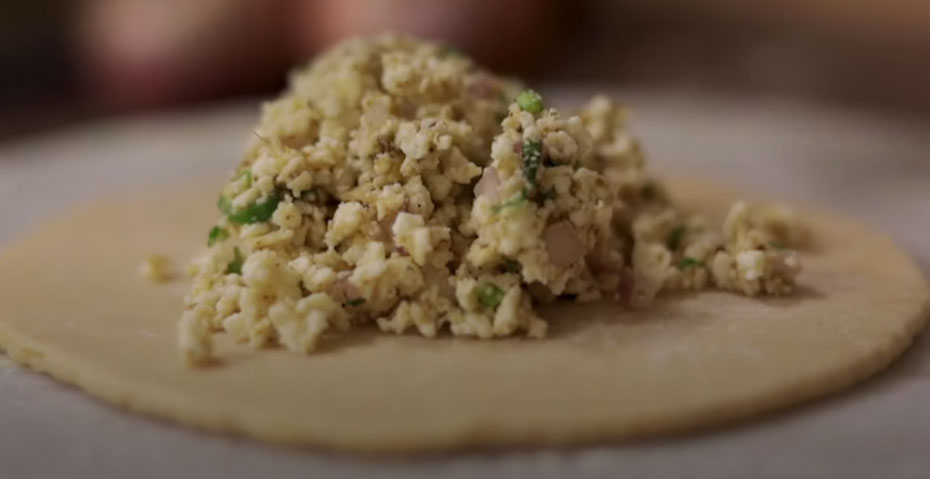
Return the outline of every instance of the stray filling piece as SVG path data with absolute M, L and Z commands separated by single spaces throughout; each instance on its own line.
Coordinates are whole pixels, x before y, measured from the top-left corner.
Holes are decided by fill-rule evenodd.
M 450 48 L 408 37 L 389 35 L 340 43 L 291 76 L 289 90 L 266 105 L 242 160 L 218 195 L 218 222 L 204 226 L 206 253 L 188 266 L 194 279 L 179 324 L 179 346 L 184 358 L 193 364 L 212 358 L 212 335 L 223 332 L 255 348 L 277 344 L 297 353 L 312 353 L 325 333 L 344 332 L 362 324 L 373 324 L 386 333 L 415 332 L 430 338 L 445 330 L 453 335 L 490 338 L 523 334 L 537 339 L 546 335 L 547 323 L 535 314 L 535 306 L 558 299 L 583 302 L 604 299 L 644 308 L 662 291 L 720 289 L 749 295 L 789 293 L 802 266 L 794 248 L 803 246 L 809 234 L 785 207 L 735 203 L 721 230 L 709 227 L 703 219 L 672 203 L 663 185 L 647 174 L 640 144 L 626 129 L 627 110 L 603 96 L 594 97 L 578 111 L 567 115 L 547 106 L 539 93 L 483 69 Z

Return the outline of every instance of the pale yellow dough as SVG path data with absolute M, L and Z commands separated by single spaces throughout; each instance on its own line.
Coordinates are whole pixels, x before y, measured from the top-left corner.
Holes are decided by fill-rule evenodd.
M 175 329 L 185 282 L 154 285 L 137 274 L 138 260 L 157 250 L 181 262 L 203 248 L 206 225 L 215 217 L 213 185 L 112 198 L 53 222 L 10 247 L 0 257 L 0 343 L 15 360 L 85 389 L 91 394 L 124 407 L 215 430 L 235 432 L 267 440 L 357 451 L 416 452 L 478 446 L 568 444 L 669 433 L 740 419 L 835 391 L 880 371 L 909 344 L 928 317 L 929 286 L 913 264 L 887 239 L 839 216 L 813 212 L 802 216 L 814 229 L 816 247 L 804 256 L 805 269 L 795 295 L 778 298 L 751 298 L 719 292 L 663 296 L 647 310 L 632 312 L 610 303 L 559 305 L 542 310 L 552 327 L 547 339 L 478 340 L 385 335 L 363 330 L 333 337 L 313 356 L 294 355 L 281 350 L 254 350 L 221 337 L 216 352 L 222 363 L 206 369 L 188 369 L 177 358 Z M 704 184 L 679 180 L 668 183 L 682 205 L 694 205 L 718 218 L 735 196 Z

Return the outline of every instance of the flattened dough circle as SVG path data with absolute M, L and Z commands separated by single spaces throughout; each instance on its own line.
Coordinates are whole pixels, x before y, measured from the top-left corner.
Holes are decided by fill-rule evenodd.
M 815 211 L 804 215 L 815 231 L 816 249 L 805 255 L 799 290 L 793 298 L 755 299 L 714 292 L 666 296 L 649 310 L 630 312 L 611 304 L 557 305 L 544 311 L 552 326 L 548 339 L 476 340 L 385 335 L 366 330 L 328 338 L 322 352 L 304 357 L 278 350 L 253 351 L 222 339 L 217 350 L 224 364 L 194 371 L 181 365 L 175 347 L 175 327 L 186 282 L 155 285 L 137 276 L 138 261 L 153 252 L 167 253 L 181 263 L 203 247 L 206 231 L 215 217 L 213 188 L 191 187 L 111 198 L 52 222 L 5 250 L 0 259 L 0 343 L 13 359 L 126 408 L 216 430 L 234 432 L 268 440 L 349 450 L 411 452 L 481 446 L 564 444 L 669 433 L 739 419 L 836 391 L 879 371 L 908 346 L 929 315 L 930 293 L 921 272 L 886 238 L 840 216 Z M 670 185 L 680 201 L 719 216 L 735 194 L 699 182 L 678 180 Z

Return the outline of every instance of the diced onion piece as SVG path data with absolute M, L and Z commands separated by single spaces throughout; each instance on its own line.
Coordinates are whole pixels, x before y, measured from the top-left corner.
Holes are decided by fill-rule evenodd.
M 467 89 L 468 93 L 474 98 L 486 100 L 491 100 L 499 97 L 500 93 L 495 78 L 486 73 L 478 73 L 471 77 Z
M 550 263 L 558 267 L 567 267 L 585 255 L 585 248 L 574 226 L 568 221 L 563 220 L 547 227 L 543 232 Z
M 609 255 L 604 245 L 600 245 L 587 254 L 585 258 L 586 264 L 593 273 L 619 273 L 623 268 L 622 263 L 616 259 L 612 260 Z
M 495 203 L 499 201 L 499 193 L 500 179 L 497 170 L 493 167 L 486 167 L 481 178 L 476 184 L 474 188 L 474 194 L 476 198 L 481 197 L 488 197 L 491 201 Z
M 620 276 L 617 287 L 616 294 L 616 300 L 622 304 L 628 304 L 632 298 L 635 285 L 635 276 L 633 272 L 630 268 L 622 268 L 620 272 Z
M 361 290 L 349 280 L 349 275 L 344 273 L 330 286 L 328 292 L 331 297 L 338 301 L 347 302 L 354 300 L 361 297 Z
M 389 244 L 393 244 L 393 233 L 392 228 L 395 221 L 400 211 L 397 211 L 386 214 L 385 217 L 378 221 L 379 228 L 382 235 L 385 241 Z

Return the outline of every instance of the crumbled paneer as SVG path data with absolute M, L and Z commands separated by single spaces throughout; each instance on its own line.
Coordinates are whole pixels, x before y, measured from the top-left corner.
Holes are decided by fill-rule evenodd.
M 481 338 L 546 335 L 547 323 L 535 314 L 535 305 L 558 299 L 578 301 L 611 300 L 639 308 L 648 305 L 661 291 L 718 288 L 750 295 L 789 293 L 801 266 L 794 247 L 808 238 L 789 209 L 736 203 L 721 231 L 673 206 L 660 183 L 647 175 L 639 142 L 626 131 L 626 110 L 600 95 L 572 115 L 547 108 L 540 94 L 476 66 L 471 60 L 436 44 L 398 35 L 344 41 L 292 76 L 289 89 L 278 99 L 267 103 L 244 157 L 219 194 L 220 218 L 208 233 L 207 252 L 188 267 L 194 279 L 179 326 L 179 343 L 184 357 L 193 363 L 211 358 L 211 336 L 222 331 L 251 346 L 280 345 L 299 353 L 311 353 L 328 332 L 343 332 L 361 324 L 373 324 L 386 333 L 414 332 L 430 338 L 443 332 Z
M 162 282 L 170 280 L 174 277 L 174 271 L 172 262 L 167 256 L 160 254 L 151 254 L 139 264 L 139 273 L 144 277 L 153 282 Z

